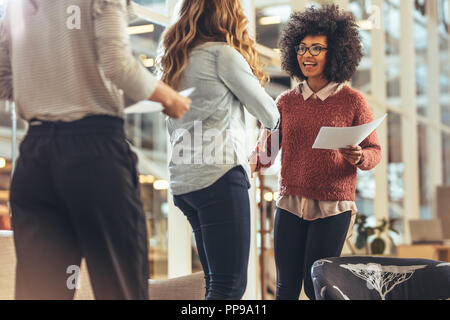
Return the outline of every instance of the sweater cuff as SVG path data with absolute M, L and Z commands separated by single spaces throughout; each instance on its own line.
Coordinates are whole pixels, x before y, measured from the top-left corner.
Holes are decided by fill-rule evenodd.
M 364 153 L 363 151 L 360 161 L 356 164 L 354 165 L 357 167 L 363 166 L 362 165 L 364 161 Z
M 265 127 L 265 129 L 270 131 L 274 131 L 279 129 L 280 122 L 280 118 L 279 118 L 275 127 L 273 128 L 269 128 Z

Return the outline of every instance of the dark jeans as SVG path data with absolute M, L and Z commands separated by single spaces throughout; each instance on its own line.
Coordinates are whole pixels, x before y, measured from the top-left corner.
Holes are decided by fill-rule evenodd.
M 274 229 L 274 250 L 277 273 L 277 285 L 276 300 L 298 300 L 304 280 L 305 292 L 309 299 L 315 300 L 315 296 L 314 289 L 311 277 L 311 267 L 315 261 L 323 258 L 340 256 L 347 233 L 351 217 L 351 210 L 337 215 L 312 221 L 305 220 L 283 209 L 277 208 Z
M 232 169 L 212 185 L 201 190 L 182 195 L 174 196 L 174 204 L 181 209 L 191 224 L 194 233 L 200 260 L 205 274 L 206 290 L 206 299 L 211 300 L 240 300 L 245 292 L 247 281 L 247 272 L 250 243 L 250 207 L 248 193 L 249 184 L 245 173 L 241 166 Z
M 148 299 L 148 258 L 146 222 L 140 198 L 136 167 L 137 159 L 125 140 L 122 119 L 105 116 L 93 116 L 72 122 L 32 122 L 27 135 L 20 146 L 20 154 L 12 181 L 10 198 L 12 209 L 12 222 L 17 258 L 16 299 L 73 299 L 74 292 L 69 279 L 74 273 L 68 266 L 80 266 L 81 260 L 85 256 L 94 293 L 97 299 Z

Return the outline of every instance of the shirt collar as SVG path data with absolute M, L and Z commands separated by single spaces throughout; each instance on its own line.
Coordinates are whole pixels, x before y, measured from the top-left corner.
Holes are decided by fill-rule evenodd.
M 322 101 L 326 100 L 327 98 L 336 93 L 343 87 L 342 83 L 331 82 L 329 83 L 323 88 L 316 93 L 311 89 L 307 83 L 307 81 L 303 81 L 300 85 L 300 89 L 301 93 L 302 94 L 305 101 L 309 99 L 309 98 L 313 96 L 317 97 Z

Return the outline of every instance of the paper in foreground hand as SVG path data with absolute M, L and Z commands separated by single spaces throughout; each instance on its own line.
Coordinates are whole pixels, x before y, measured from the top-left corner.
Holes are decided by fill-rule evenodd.
M 341 148 L 345 148 L 350 145 L 358 145 L 368 137 L 383 121 L 386 118 L 387 114 L 369 123 L 358 126 L 350 127 L 322 127 L 319 132 L 313 145 L 313 149 L 322 149 L 337 150 Z
M 163 106 L 161 103 L 147 100 L 145 100 L 137 103 L 125 109 L 125 114 L 131 114 L 148 113 L 159 112 L 163 111 Z M 181 95 L 185 97 L 189 97 L 195 90 L 195 88 L 190 88 L 180 92 L 180 96 Z

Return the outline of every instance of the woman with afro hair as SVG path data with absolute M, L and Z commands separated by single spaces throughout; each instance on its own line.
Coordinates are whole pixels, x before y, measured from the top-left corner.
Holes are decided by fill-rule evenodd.
M 362 57 L 362 48 L 357 26 L 352 14 L 339 10 L 338 6 L 333 5 L 320 8 L 309 8 L 305 11 L 292 14 L 281 36 L 280 43 L 283 69 L 292 77 L 299 80 L 299 85 L 277 97 L 277 104 L 281 117 L 281 123 L 278 132 L 263 132 L 251 159 L 252 173 L 271 166 L 279 149 L 283 150 L 281 160 L 281 171 L 274 232 L 274 244 L 277 279 L 276 299 L 299 299 L 303 281 L 307 298 L 315 299 L 311 270 L 313 263 L 322 258 L 340 256 L 346 237 L 351 236 L 353 224 L 357 211 L 355 200 L 357 169 L 370 170 L 377 165 L 381 157 L 381 150 L 375 131 L 358 146 L 350 146 L 337 150 L 312 149 L 313 144 L 321 126 L 344 127 L 361 125 L 374 120 L 371 111 L 363 95 L 345 84 L 353 76 Z

